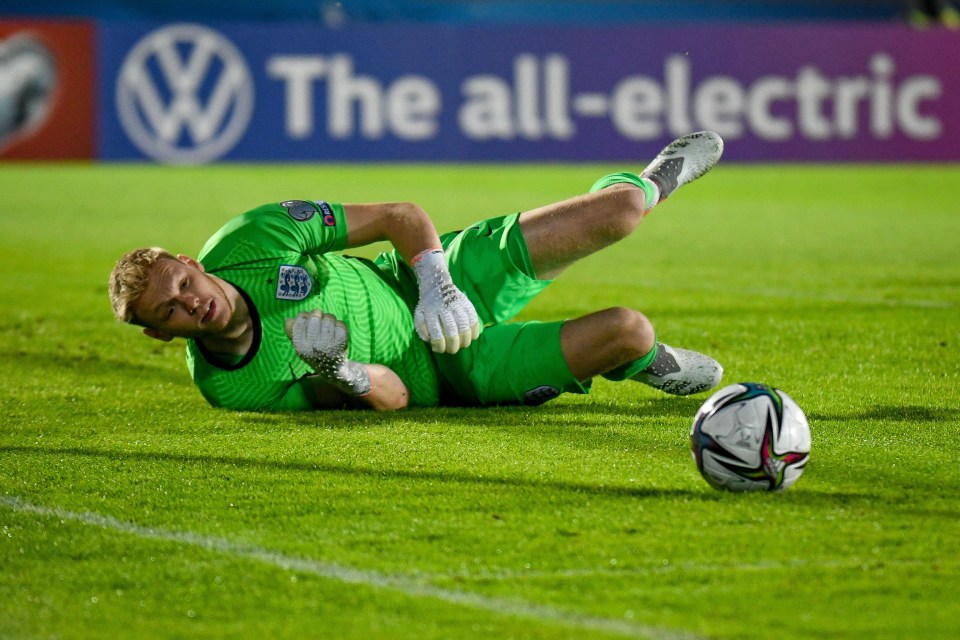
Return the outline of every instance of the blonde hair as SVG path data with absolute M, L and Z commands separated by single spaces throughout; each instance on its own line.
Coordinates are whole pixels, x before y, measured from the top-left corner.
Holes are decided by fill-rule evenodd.
M 114 314 L 117 319 L 125 323 L 142 324 L 134 317 L 133 304 L 146 289 L 149 281 L 149 274 L 153 265 L 161 260 L 167 259 L 176 260 L 174 255 L 159 247 L 148 247 L 130 251 L 119 259 L 111 273 L 109 281 L 109 295 Z

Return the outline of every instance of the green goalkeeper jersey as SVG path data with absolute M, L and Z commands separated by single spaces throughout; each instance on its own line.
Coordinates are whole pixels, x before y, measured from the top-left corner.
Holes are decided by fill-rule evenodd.
M 250 308 L 255 334 L 250 352 L 233 365 L 223 364 L 211 357 L 197 341 L 187 340 L 187 363 L 195 383 L 211 405 L 250 410 L 291 410 L 311 408 L 305 379 L 313 370 L 298 357 L 284 330 L 285 320 L 307 310 L 320 309 L 346 322 L 349 330 L 349 358 L 358 362 L 383 364 L 395 372 L 409 389 L 411 406 L 432 406 L 438 404 L 438 383 L 435 365 L 428 346 L 414 332 L 411 303 L 401 296 L 401 289 L 411 290 L 408 282 L 402 288 L 395 270 L 364 259 L 332 253 L 347 247 L 346 221 L 341 204 L 295 200 L 261 206 L 228 222 L 204 246 L 198 258 L 206 271 L 236 286 Z

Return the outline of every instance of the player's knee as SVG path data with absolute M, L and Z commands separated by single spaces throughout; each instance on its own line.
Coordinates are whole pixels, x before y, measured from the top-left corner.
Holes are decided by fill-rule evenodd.
M 612 338 L 624 362 L 640 358 L 650 352 L 655 343 L 655 331 L 650 321 L 641 313 L 632 309 L 621 307 L 615 307 L 606 311 L 610 314 L 610 326 L 614 329 Z

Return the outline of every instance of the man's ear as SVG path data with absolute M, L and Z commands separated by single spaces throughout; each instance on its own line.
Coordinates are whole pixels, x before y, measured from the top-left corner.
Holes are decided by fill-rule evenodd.
M 202 272 L 206 271 L 203 266 L 203 265 L 194 259 L 189 257 L 184 254 L 178 254 L 177 259 L 185 264 L 194 268 Z
M 165 342 L 169 342 L 173 340 L 174 336 L 165 333 L 155 329 L 147 327 L 143 329 L 143 333 L 147 336 Z

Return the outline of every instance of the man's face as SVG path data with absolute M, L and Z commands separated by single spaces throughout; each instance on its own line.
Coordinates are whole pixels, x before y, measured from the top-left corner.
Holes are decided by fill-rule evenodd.
M 204 272 L 202 265 L 185 256 L 178 256 L 178 260 L 164 259 L 152 265 L 149 275 L 147 288 L 134 304 L 134 314 L 139 321 L 148 327 L 145 334 L 167 341 L 173 337 L 199 338 L 217 335 L 227 327 L 233 314 L 233 308 L 219 281 Z

